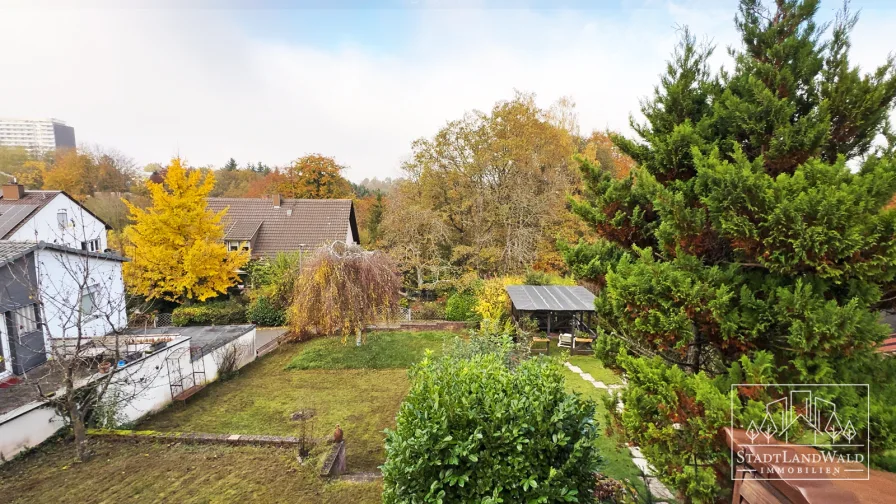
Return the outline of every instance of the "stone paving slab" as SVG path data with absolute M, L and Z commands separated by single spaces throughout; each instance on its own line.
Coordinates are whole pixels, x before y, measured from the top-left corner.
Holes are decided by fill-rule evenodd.
M 640 469 L 642 473 L 649 476 L 653 476 L 654 472 L 648 461 L 645 458 L 635 457 L 631 459 L 635 465 Z
M 568 363 L 567 367 L 573 372 L 581 375 L 583 373 L 582 369 L 576 366 L 575 366 Z
M 594 387 L 602 389 L 606 389 L 608 388 L 607 385 L 600 381 L 595 381 L 591 383 L 595 386 Z
M 583 379 L 589 382 L 594 383 L 596 380 L 588 373 L 582 373 L 581 376 Z
M 657 478 L 653 477 L 647 477 L 647 483 L 650 493 L 655 497 L 662 499 L 674 499 L 674 495 L 670 492 L 666 486 L 660 482 Z

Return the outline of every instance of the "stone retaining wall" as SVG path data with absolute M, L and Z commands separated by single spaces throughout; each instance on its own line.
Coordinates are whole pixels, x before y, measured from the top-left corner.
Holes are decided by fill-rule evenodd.
M 301 442 L 300 438 L 291 436 L 278 436 L 235 434 L 187 433 L 144 431 L 110 430 L 89 430 L 87 434 L 111 441 L 155 441 L 178 442 L 200 444 L 258 445 L 269 446 L 298 446 Z M 310 440 L 306 442 L 315 443 L 321 440 Z

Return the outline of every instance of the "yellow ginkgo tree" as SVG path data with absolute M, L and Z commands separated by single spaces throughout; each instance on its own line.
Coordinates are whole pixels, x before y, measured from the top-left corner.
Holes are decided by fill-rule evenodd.
M 148 300 L 161 299 L 183 303 L 190 300 L 202 301 L 224 292 L 238 280 L 237 271 L 250 259 L 247 251 L 229 251 L 223 242 L 224 232 L 221 222 L 227 210 L 216 213 L 207 210 L 206 198 L 215 185 L 213 173 L 184 168 L 180 158 L 173 158 L 170 163 L 163 183 L 146 182 L 153 204 L 145 209 L 138 208 L 126 200 L 132 224 L 125 229 L 125 255 L 131 259 L 124 264 L 124 276 L 129 292 L 144 297 Z

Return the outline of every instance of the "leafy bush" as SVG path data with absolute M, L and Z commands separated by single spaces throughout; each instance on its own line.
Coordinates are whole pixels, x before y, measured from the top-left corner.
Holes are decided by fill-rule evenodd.
M 271 259 L 266 258 L 250 261 L 246 268 L 249 276 L 249 284 L 253 290 L 268 298 L 273 305 L 279 308 L 286 308 L 293 290 L 296 279 L 300 273 L 299 268 L 301 261 L 301 252 L 295 251 L 293 252 L 281 252 Z
M 413 318 L 417 320 L 445 320 L 445 308 L 437 302 L 427 302 L 421 304 L 419 307 L 413 310 Z
M 623 348 L 623 344 L 620 339 L 603 331 L 599 331 L 598 336 L 593 343 L 594 354 L 595 358 L 599 359 L 604 365 L 612 369 L 620 370 L 621 368 L 617 360 L 620 353 Z
M 262 326 L 272 327 L 283 326 L 286 321 L 285 311 L 279 308 L 266 296 L 263 295 L 256 298 L 247 308 L 246 315 L 249 322 Z
M 478 320 L 478 316 L 474 309 L 477 302 L 476 296 L 469 293 L 462 293 L 458 292 L 453 294 L 447 299 L 445 313 L 446 320 L 453 321 L 473 321 Z
M 502 322 L 495 320 L 487 319 L 482 321 L 479 329 L 470 331 L 469 337 L 465 339 L 457 335 L 451 340 L 447 342 L 444 353 L 452 357 L 462 359 L 470 359 L 476 356 L 487 355 L 495 355 L 511 369 L 530 356 L 530 338 L 527 334 L 513 326 L 509 321 Z
M 412 388 L 399 410 L 395 431 L 387 430 L 383 503 L 410 502 L 595 502 L 593 473 L 601 461 L 595 444 L 599 430 L 594 420 L 595 404 L 565 391 L 563 378 L 557 362 L 549 359 L 528 359 L 511 371 L 497 355 L 478 355 L 469 359 L 428 357 L 411 369 Z
M 173 310 L 172 315 L 172 323 L 176 326 L 205 325 L 218 325 L 239 324 L 246 323 L 246 309 L 242 304 L 232 301 L 215 302 L 185 306 L 181 306 Z
M 657 357 L 651 359 L 631 356 L 623 349 L 616 360 L 626 372 L 629 380 L 621 396 L 625 406 L 621 413 L 614 407 L 617 397 L 605 404 L 615 427 L 621 429 L 623 437 L 637 444 L 656 470 L 656 476 L 670 488 L 693 502 L 716 502 L 721 492 L 717 477 L 730 467 L 730 453 L 720 432 L 722 428 L 731 424 L 732 404 L 736 406 L 733 412 L 736 424 L 749 424 L 750 420 L 762 422 L 770 398 L 757 391 L 754 399 L 742 408 L 733 400 L 730 383 L 745 383 L 744 377 L 749 375 L 751 383 L 768 383 L 770 378 L 771 360 L 770 354 L 760 351 L 752 362 L 745 356 L 737 362 L 731 375 L 712 378 L 704 372 L 690 373 Z M 643 425 L 650 425 L 651 429 L 644 429 Z
M 503 320 L 509 315 L 510 304 L 509 297 L 506 292 L 505 287 L 509 285 L 521 285 L 524 281 L 523 277 L 512 276 L 495 278 L 484 281 L 481 288 L 477 291 L 477 302 L 475 307 L 475 311 L 482 319 Z

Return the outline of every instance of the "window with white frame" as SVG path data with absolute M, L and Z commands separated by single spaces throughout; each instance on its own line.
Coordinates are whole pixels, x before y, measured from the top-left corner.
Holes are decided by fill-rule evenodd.
M 88 241 L 81 241 L 81 249 L 86 251 L 95 252 L 100 252 L 101 243 L 99 237 Z
M 85 315 L 91 315 L 98 309 L 99 285 L 93 285 L 88 287 L 82 295 L 80 305 L 81 313 Z
M 31 304 L 17 308 L 10 313 L 13 325 L 19 335 L 27 334 L 36 331 L 38 327 L 36 312 L 37 305 Z
M 248 241 L 237 241 L 231 240 L 227 241 L 227 245 L 228 251 L 250 250 L 250 245 Z
M 57 222 L 60 229 L 64 229 L 67 225 L 68 221 L 67 214 L 67 210 L 61 208 L 57 213 Z

